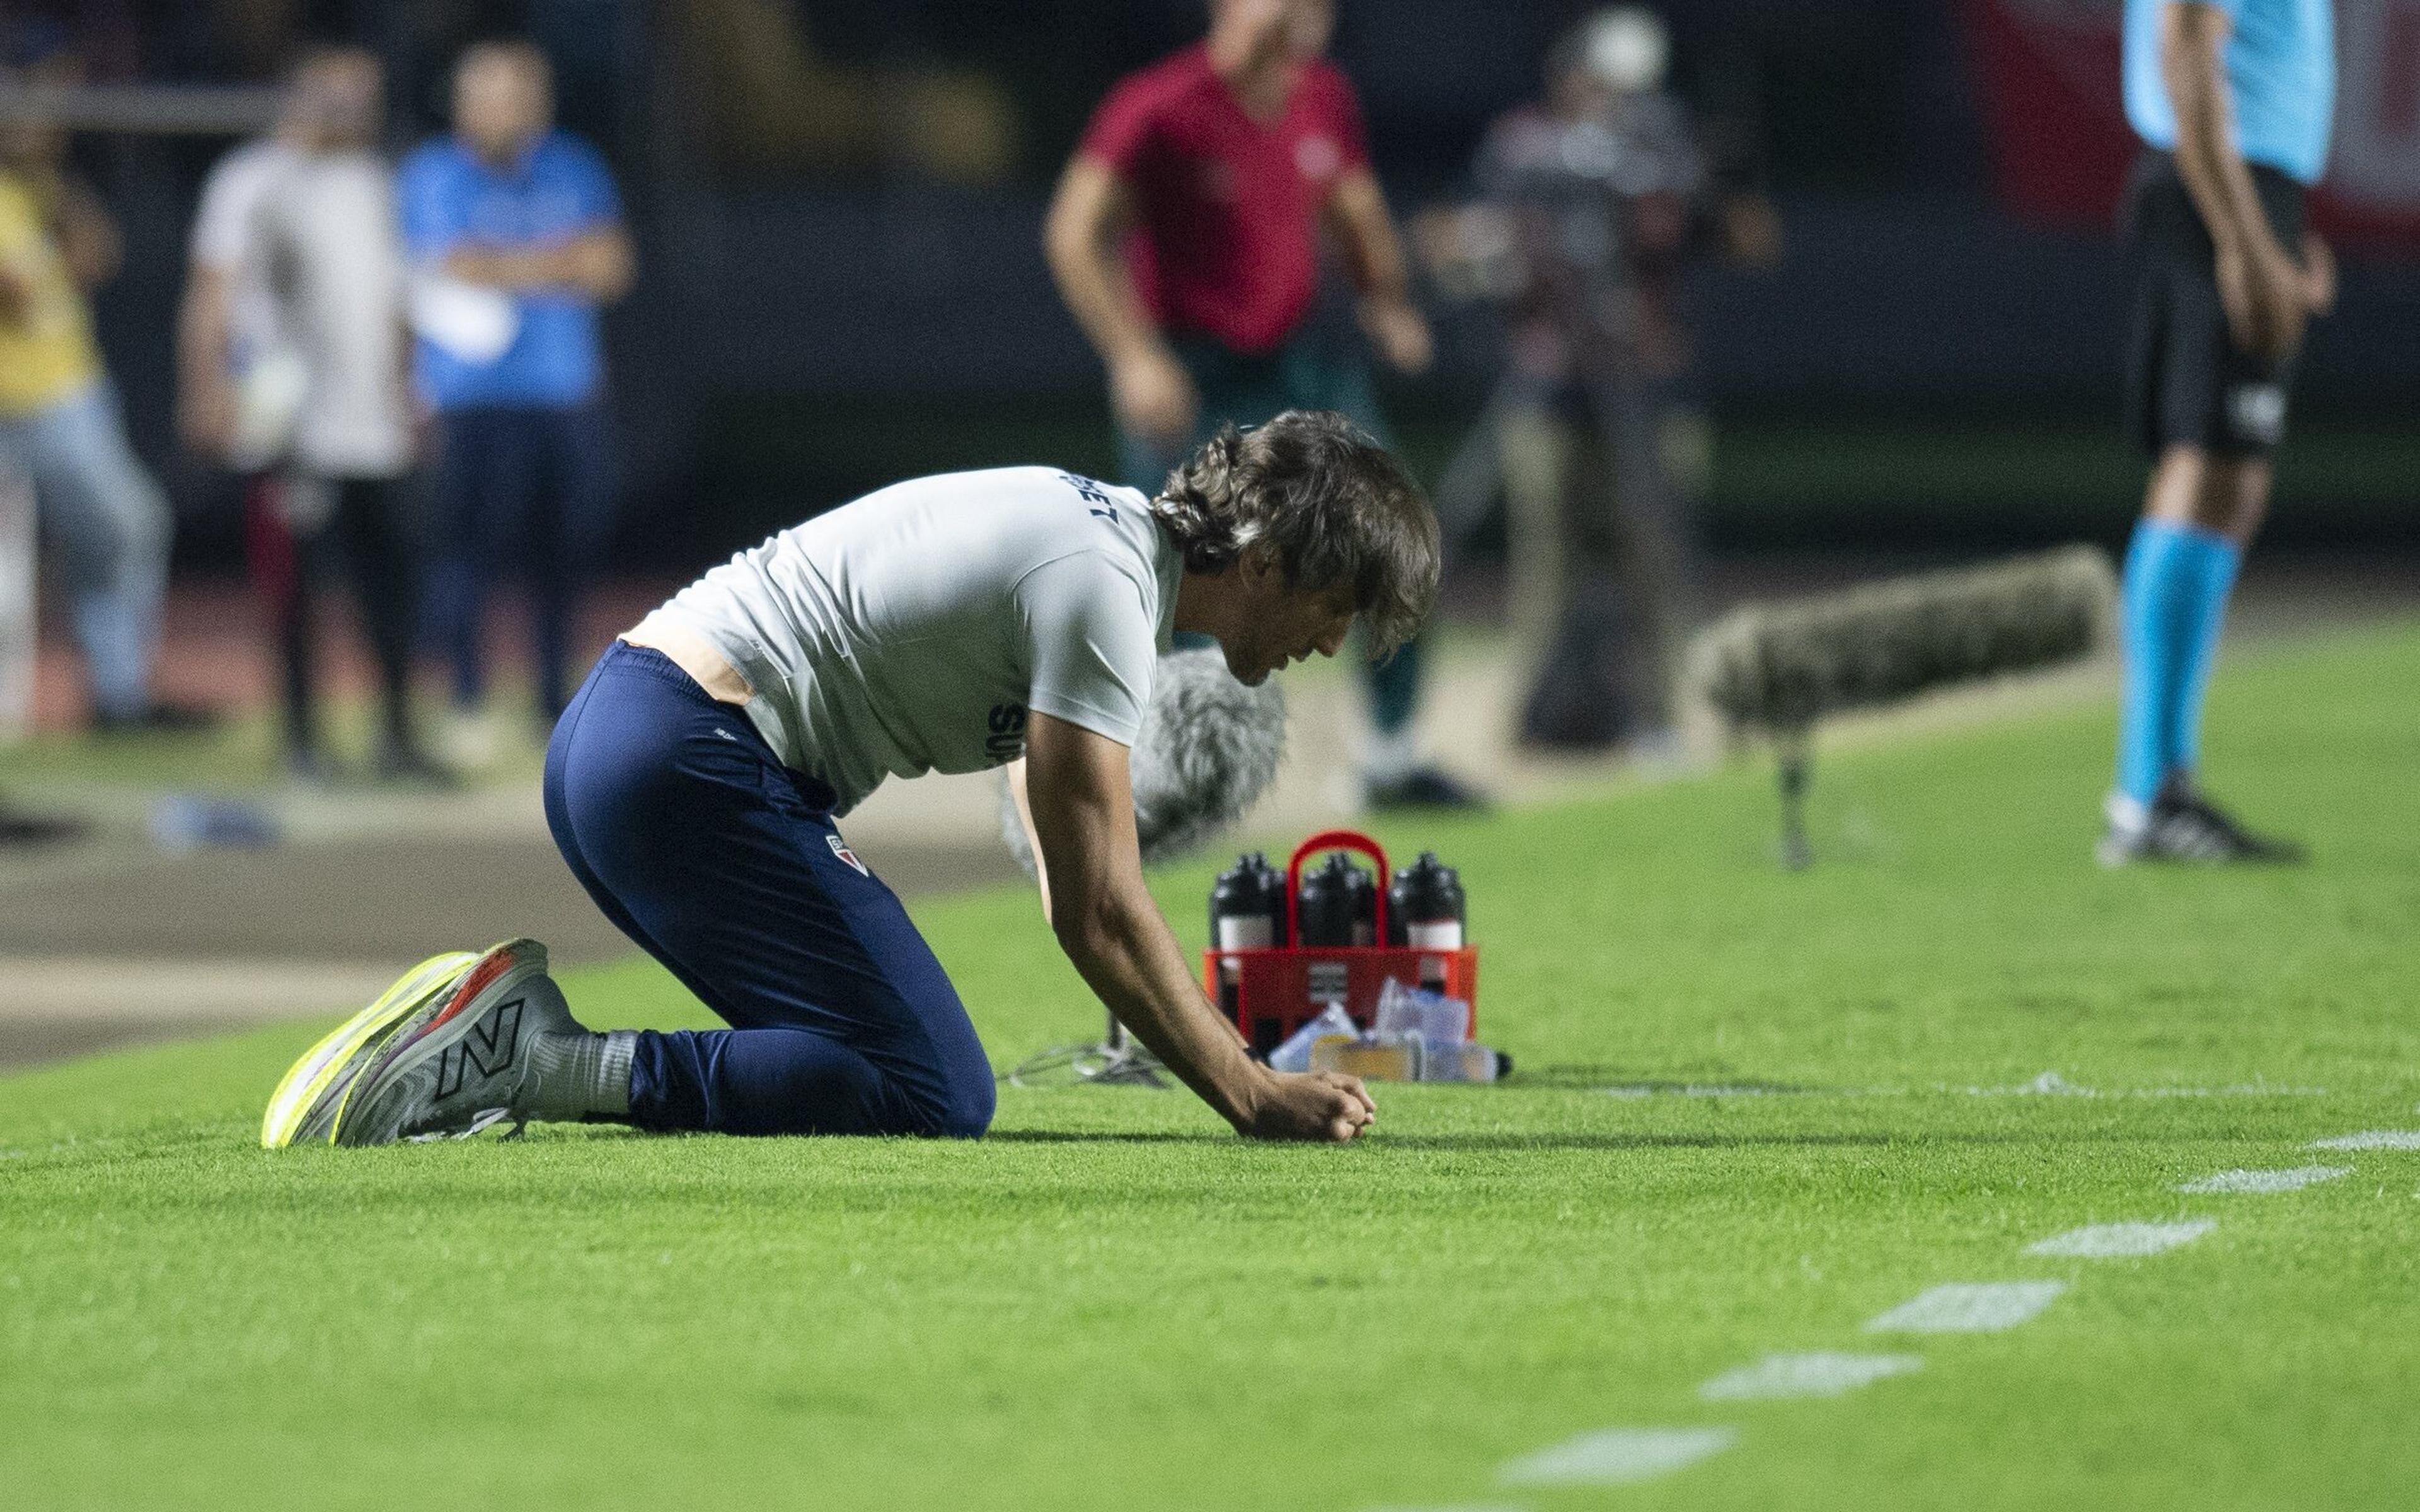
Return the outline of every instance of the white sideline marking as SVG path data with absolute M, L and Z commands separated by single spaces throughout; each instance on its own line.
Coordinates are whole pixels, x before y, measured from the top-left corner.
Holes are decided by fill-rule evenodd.
M 2328 1095 L 2326 1088 L 2250 1084 L 2216 1087 L 2163 1086 L 2102 1090 L 2069 1083 L 2055 1072 L 2046 1072 L 2026 1084 L 1994 1087 L 1937 1083 L 1922 1087 L 1812 1088 L 1746 1084 L 1618 1084 L 1594 1088 L 1596 1093 L 1625 1102 L 1660 1097 L 1700 1098 L 1799 1097 L 1832 1100 L 1904 1098 L 1935 1094 L 1993 1098 L 2057 1096 L 2094 1099 L 2188 1099 L 2312 1097 Z
M 1642 1428 L 1616 1427 L 1582 1434 L 1565 1443 L 1510 1461 L 1499 1471 L 1498 1481 L 1508 1485 L 1561 1486 L 1612 1486 L 1642 1481 L 1683 1469 L 1730 1447 L 1738 1437 L 1731 1427 L 1675 1428 Z
M 2010 1088 L 1993 1088 L 1986 1091 L 1977 1089 L 1978 1095 L 2096 1097 L 2100 1094 L 2093 1088 L 2071 1083 L 2054 1070 L 2043 1072 L 2029 1083 Z
M 2191 1195 L 2227 1194 L 2271 1194 L 2295 1191 L 2352 1174 L 2351 1167 L 2313 1165 L 2287 1169 L 2266 1170 L 2233 1169 L 2177 1186 L 2177 1192 Z
M 1528 1504 L 1485 1503 L 1415 1506 L 1409 1505 L 1390 1505 L 1369 1508 L 1366 1512 L 1531 1512 Z
M 1867 1333 L 1998 1333 L 2016 1327 L 2040 1314 L 2068 1288 L 2065 1282 L 2036 1281 L 2001 1283 L 1953 1283 L 1937 1286 L 1865 1324 Z
M 2420 1150 L 2420 1132 L 2405 1131 L 2367 1131 L 2360 1133 L 2313 1141 L 2310 1148 L 2317 1149 L 2348 1150 Z
M 2128 1257 L 2152 1256 L 2192 1242 L 2215 1228 L 2213 1219 L 2166 1223 L 2133 1222 L 2089 1226 L 2043 1240 L 2027 1247 L 2025 1254 L 2037 1256 L 2090 1258 Z
M 1820 1352 L 1805 1354 L 1770 1354 L 1754 1365 L 1740 1367 L 1706 1381 L 1699 1389 L 1700 1397 L 1710 1400 L 1744 1400 L 1806 1397 L 1835 1397 L 1884 1379 L 1917 1372 L 1924 1365 L 1922 1356 Z
M 1812 1089 L 1768 1086 L 1712 1084 L 1627 1084 L 1603 1087 L 1597 1089 L 1604 1095 L 1621 1100 L 1637 1100 L 1658 1096 L 1673 1096 L 1694 1099 L 1783 1096 L 1820 1096 L 1862 1097 L 1885 1094 L 1860 1089 L 1823 1092 Z

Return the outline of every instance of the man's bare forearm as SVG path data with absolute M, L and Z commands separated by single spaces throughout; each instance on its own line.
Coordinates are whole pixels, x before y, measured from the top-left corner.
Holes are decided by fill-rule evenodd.
M 1063 900 L 1052 925 L 1063 947 L 1087 983 L 1125 1026 L 1206 1103 L 1239 1129 L 1250 1123 L 1258 1068 L 1246 1054 L 1240 1037 L 1220 1019 L 1189 973 L 1180 947 L 1147 893 L 1132 900 L 1112 892 L 1083 907 L 1071 907 Z
M 1128 270 L 1113 242 L 1120 220 L 1118 189 L 1104 167 L 1079 160 L 1068 171 L 1050 209 L 1045 231 L 1045 256 L 1064 302 L 1098 355 L 1107 363 L 1162 345 L 1162 335 L 1137 294 Z
M 510 292 L 569 289 L 600 301 L 612 301 L 627 292 L 633 275 L 633 260 L 625 233 L 615 230 L 592 232 L 553 246 L 525 249 L 498 248 L 475 245 L 458 248 L 445 257 L 445 270 L 454 277 Z
M 232 340 L 227 275 L 216 269 L 195 264 L 190 270 L 186 293 L 179 311 L 178 352 L 178 378 L 176 419 L 180 436 L 198 451 L 214 452 L 227 445 L 235 409 L 234 386 L 230 364 Z
M 1045 923 L 1051 923 L 1052 912 L 1048 872 L 1041 842 L 1033 821 L 1029 792 L 1026 762 L 1021 758 L 1005 768 L 1013 804 L 1026 837 L 1032 858 Z
M 1357 292 L 1372 300 L 1407 301 L 1411 291 L 1410 273 L 1400 238 L 1374 176 L 1363 171 L 1345 176 L 1329 200 L 1329 222 L 1342 251 L 1347 272 Z
M 2222 252 L 2249 256 L 2285 255 L 2265 220 L 2248 166 L 2234 141 L 2234 108 L 2223 57 L 2230 24 L 2224 12 L 2201 4 L 2170 4 L 2163 14 L 2162 69 L 2177 122 L 2175 159 L 2180 176 L 2214 243 Z

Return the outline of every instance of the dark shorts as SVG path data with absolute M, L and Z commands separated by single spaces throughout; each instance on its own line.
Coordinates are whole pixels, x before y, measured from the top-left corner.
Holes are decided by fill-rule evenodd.
M 2169 154 L 2145 153 L 2131 174 L 2124 208 L 2125 236 L 2133 290 L 2128 361 L 2127 425 L 2130 436 L 2153 457 L 2172 447 L 2188 446 L 2228 456 L 2263 456 L 2277 445 L 2285 430 L 2293 361 L 2273 364 L 2240 350 L 2232 341 L 2216 285 L 2212 240 Z M 2250 169 L 2265 215 L 2283 246 L 2299 255 L 2304 218 L 2303 187 L 2278 171 L 2255 163 Z

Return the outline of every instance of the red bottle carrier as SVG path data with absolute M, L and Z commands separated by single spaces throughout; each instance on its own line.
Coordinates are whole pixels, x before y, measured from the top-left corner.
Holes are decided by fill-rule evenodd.
M 1230 1014 L 1254 1054 L 1263 1057 L 1331 1002 L 1342 1002 L 1350 1017 L 1364 1029 L 1374 1028 L 1378 1003 L 1386 980 L 1394 980 L 1410 988 L 1427 984 L 1472 1005 L 1471 1031 L 1477 1037 L 1478 949 L 1470 944 L 1449 949 L 1404 947 L 1297 947 L 1288 943 L 1274 948 L 1204 951 L 1204 991 Z M 1334 830 L 1313 835 L 1297 847 L 1287 869 L 1285 941 L 1299 936 L 1298 898 L 1301 872 L 1310 858 L 1335 850 L 1357 852 L 1376 863 L 1376 939 L 1387 940 L 1391 870 L 1384 850 L 1372 839 L 1353 831 Z

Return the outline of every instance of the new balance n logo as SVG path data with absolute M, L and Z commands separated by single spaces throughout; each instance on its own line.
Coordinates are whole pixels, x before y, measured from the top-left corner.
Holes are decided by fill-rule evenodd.
M 473 1026 L 459 1043 L 441 1053 L 435 1096 L 442 1099 L 460 1091 L 473 1068 L 483 1077 L 491 1077 L 510 1069 L 516 1058 L 519 1027 L 525 1000 L 518 997 L 501 1006 L 481 1023 Z

